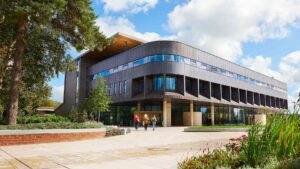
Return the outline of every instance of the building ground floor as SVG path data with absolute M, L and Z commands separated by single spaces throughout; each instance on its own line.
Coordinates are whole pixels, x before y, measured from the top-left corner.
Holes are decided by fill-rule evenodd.
M 100 120 L 106 125 L 133 126 L 133 118 L 136 113 L 141 120 L 146 113 L 150 119 L 155 115 L 157 119 L 157 126 L 189 126 L 202 125 L 206 126 L 213 125 L 251 125 L 257 123 L 265 123 L 266 119 L 266 114 L 280 112 L 280 109 L 262 108 L 253 108 L 251 107 L 222 104 L 205 102 L 170 99 L 163 99 L 159 100 L 149 100 L 137 101 L 122 103 L 118 103 L 112 104 L 109 112 L 101 113 Z

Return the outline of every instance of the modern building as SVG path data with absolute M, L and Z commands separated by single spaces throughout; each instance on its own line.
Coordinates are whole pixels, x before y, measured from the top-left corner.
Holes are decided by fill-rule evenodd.
M 219 125 L 242 124 L 253 124 L 256 120 L 261 122 L 267 113 L 274 113 L 287 110 L 288 105 L 287 100 L 287 84 L 265 75 L 259 73 L 259 68 L 255 71 L 249 69 L 183 43 L 175 41 L 165 41 L 167 40 L 147 42 L 118 32 L 114 37 L 114 41 L 102 51 L 88 51 L 75 59 L 78 66 L 77 72 L 66 72 L 65 77 L 64 103 L 56 109 L 56 113 L 64 113 L 70 111 L 72 106 L 81 106 L 89 94 L 89 92 L 97 82 L 97 78 L 102 77 L 106 82 L 109 87 L 107 91 L 111 96 L 112 100 L 112 107 L 110 112 L 105 113 L 101 113 L 101 120 L 104 124 L 125 125 L 132 125 L 133 121 L 133 115 L 136 113 L 142 116 L 147 113 L 150 117 L 156 115 L 159 120 L 159 124 L 166 126 L 199 125 Z

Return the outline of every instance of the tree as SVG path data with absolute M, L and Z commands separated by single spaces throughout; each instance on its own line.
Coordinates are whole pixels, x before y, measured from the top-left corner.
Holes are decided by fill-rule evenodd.
M 103 34 L 99 32 L 99 28 L 95 24 L 96 17 L 90 5 L 90 0 L 28 0 L 24 1 L 8 0 L 0 0 L 0 32 L 1 36 L 0 49 L 8 51 L 11 50 L 12 68 L 12 75 L 10 82 L 8 112 L 8 124 L 16 124 L 16 119 L 19 107 L 19 103 L 20 85 L 24 76 L 28 76 L 33 81 L 32 84 L 43 81 L 57 74 L 63 66 L 60 61 L 65 60 L 69 60 L 65 52 L 71 44 L 78 50 L 87 49 L 96 49 L 101 50 L 108 42 Z M 37 70 L 28 72 L 33 73 L 29 75 L 25 74 L 25 68 L 30 69 L 30 64 L 34 65 Z M 50 61 L 56 66 L 53 68 L 45 62 L 39 61 Z M 0 75 L 0 88 L 2 84 L 2 78 L 7 76 Z M 46 64 L 46 69 L 44 69 L 42 64 Z M 6 68 L 7 63 L 1 66 Z M 27 59 L 31 59 L 30 63 Z M 8 57 L 3 58 L 7 60 Z M 32 57 L 26 57 L 30 55 Z M 28 65 L 24 65 L 26 62 Z
M 109 95 L 107 93 L 107 88 L 105 84 L 105 82 L 102 78 L 98 78 L 97 83 L 97 84 L 92 90 L 90 93 L 89 97 L 86 101 L 84 105 L 84 110 L 85 108 L 88 112 L 89 113 L 95 116 L 95 115 L 99 114 L 99 116 L 101 112 L 105 112 L 109 111 L 109 105 L 111 101 L 111 99 Z
M 54 108 L 58 107 L 61 103 L 61 102 L 56 101 L 46 98 L 48 99 L 43 100 L 41 104 L 39 105 L 42 107 L 54 107 Z

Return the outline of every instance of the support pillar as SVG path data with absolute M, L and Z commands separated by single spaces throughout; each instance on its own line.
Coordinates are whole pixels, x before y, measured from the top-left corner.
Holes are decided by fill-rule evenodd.
M 215 106 L 214 108 L 214 103 L 211 103 L 211 124 L 213 127 L 215 123 L 214 119 L 214 115 L 215 109 L 214 111 Z
M 141 109 L 141 102 L 139 100 L 137 103 L 137 111 L 140 111 Z
M 194 124 L 194 118 L 193 120 L 194 116 L 193 112 L 194 114 L 193 107 L 193 101 L 190 101 L 190 114 L 191 120 L 190 118 L 191 122 L 192 123 L 190 123 L 192 127 Z
M 165 99 L 163 101 L 163 125 L 164 127 L 168 127 L 171 126 L 171 102 Z

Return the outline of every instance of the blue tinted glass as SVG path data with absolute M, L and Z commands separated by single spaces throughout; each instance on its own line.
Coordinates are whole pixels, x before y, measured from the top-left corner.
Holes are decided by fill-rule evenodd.
M 164 78 L 162 77 L 154 77 L 153 82 L 153 86 L 154 90 L 163 90 L 164 82 Z
M 183 57 L 176 55 L 174 55 L 176 63 L 177 62 L 184 62 L 184 61 Z
M 217 73 L 218 73 L 218 68 L 213 66 L 211 66 L 211 71 Z
M 194 66 L 197 66 L 197 64 L 196 60 L 190 59 L 190 64 Z
M 104 71 L 100 73 L 100 77 L 108 76 L 110 73 L 110 72 L 111 71 L 108 70 Z
M 150 56 L 150 62 L 162 62 L 163 60 L 163 55 L 153 55 L 155 56 Z
M 133 66 L 138 66 L 142 64 L 144 64 L 144 58 L 137 60 L 133 62 Z
M 174 63 L 175 59 L 175 56 L 173 55 L 164 55 L 164 61 L 173 61 Z
M 176 78 L 174 77 L 166 77 L 166 90 L 175 90 L 176 88 Z
M 190 59 L 188 58 L 184 58 L 184 63 L 189 64 L 190 64 Z
M 200 110 L 202 113 L 207 113 L 208 111 L 207 107 L 201 107 Z

